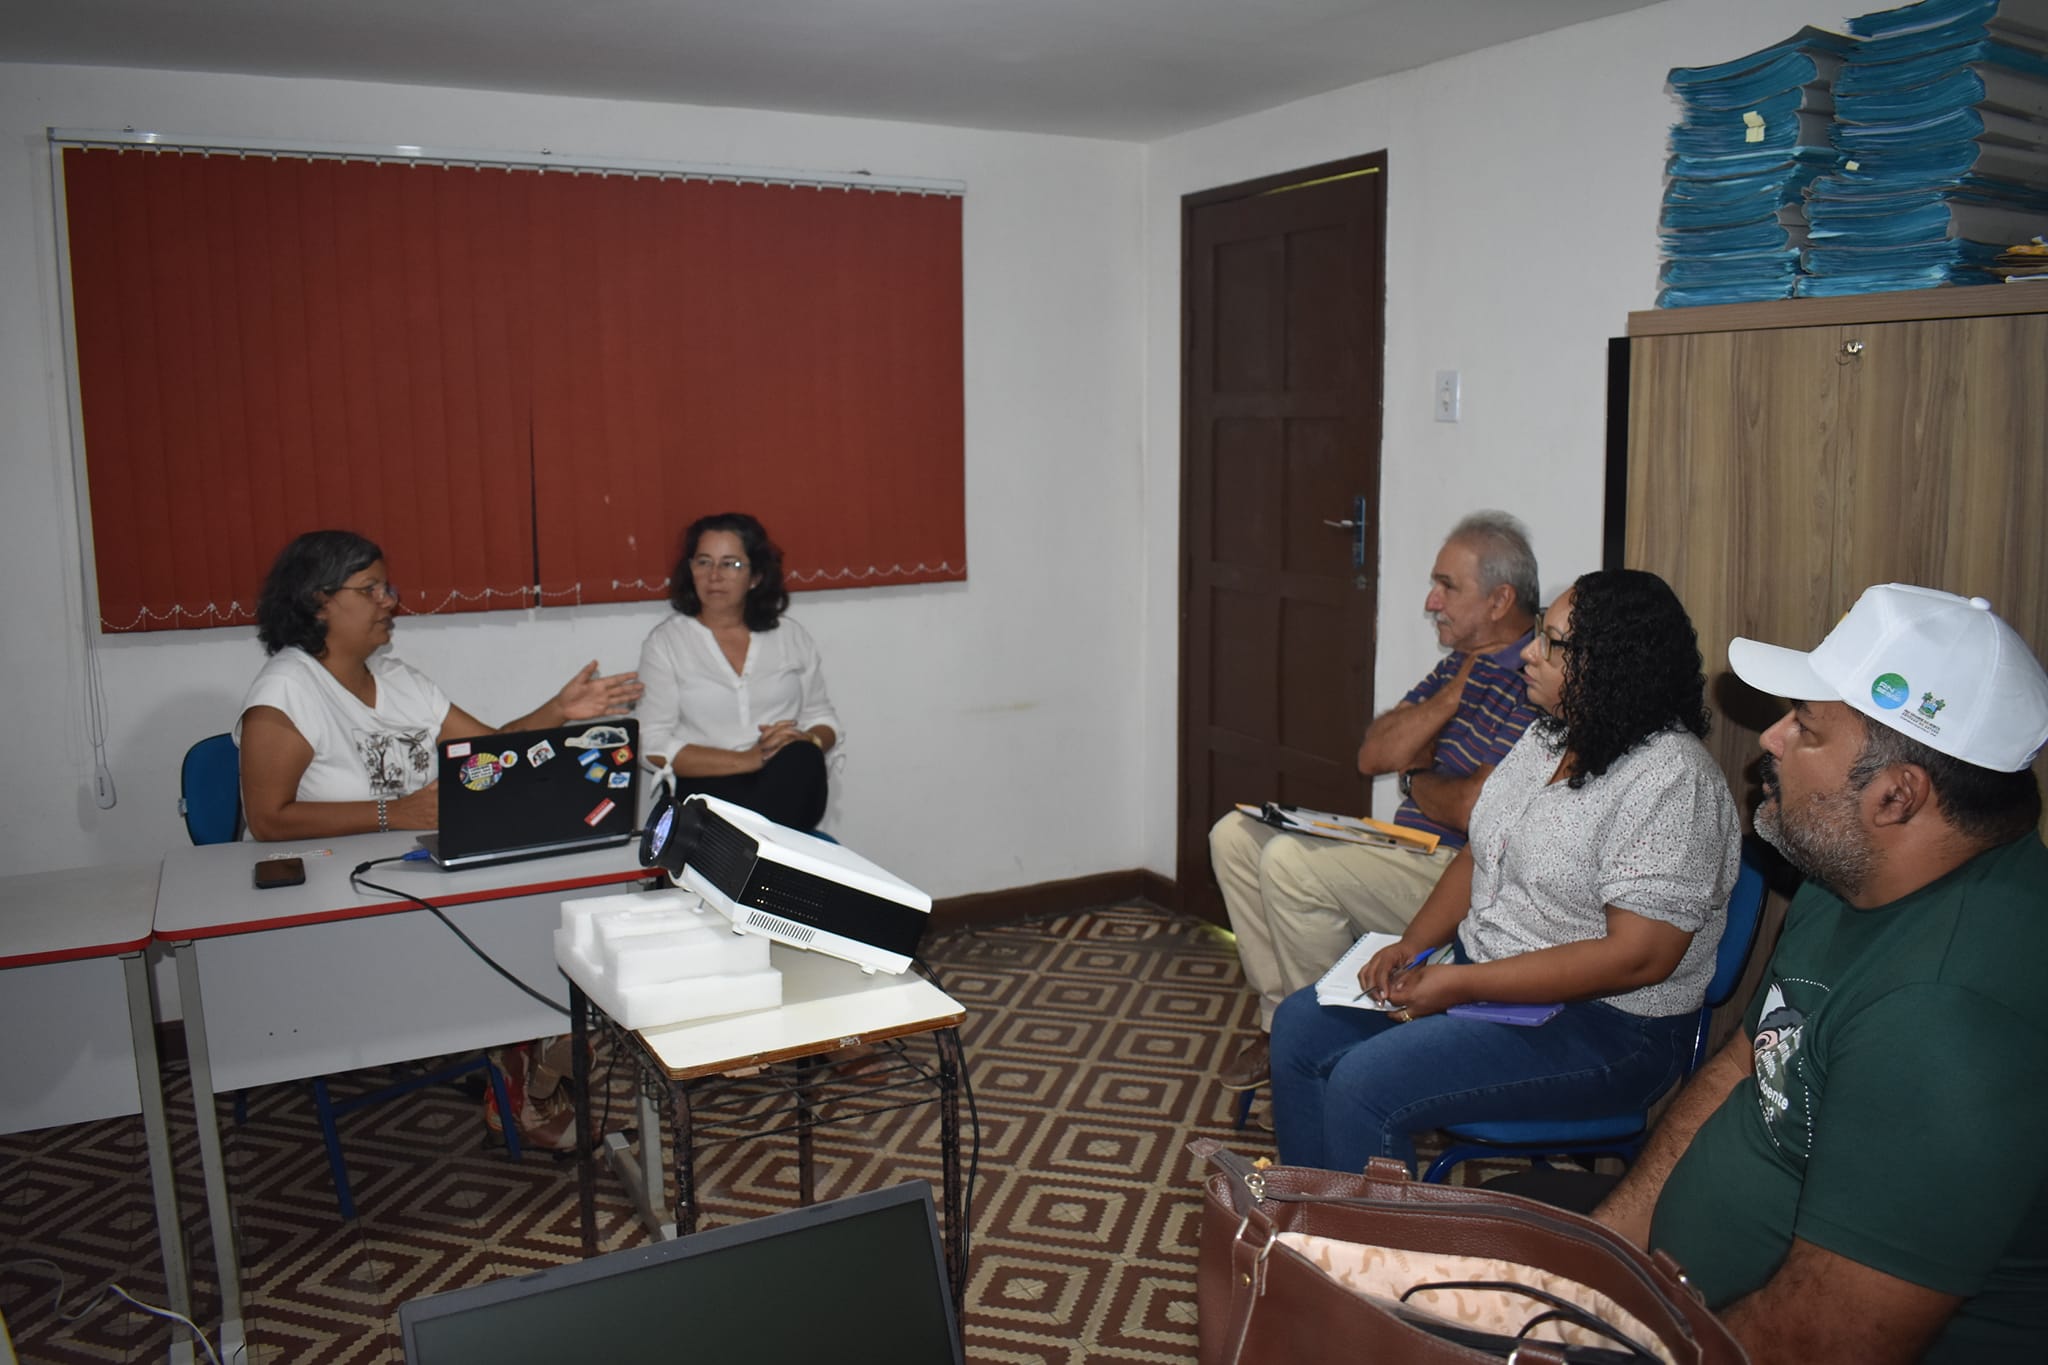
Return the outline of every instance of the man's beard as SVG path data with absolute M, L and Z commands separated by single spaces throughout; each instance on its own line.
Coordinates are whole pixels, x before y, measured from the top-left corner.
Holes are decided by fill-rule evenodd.
M 1875 867 L 1876 853 L 1859 817 L 1860 789 L 1845 787 L 1827 795 L 1810 799 L 1795 816 L 1787 813 L 1773 756 L 1764 754 L 1760 767 L 1764 797 L 1755 814 L 1755 832 L 1778 850 L 1808 878 L 1822 882 L 1844 898 L 1852 897 L 1867 881 Z

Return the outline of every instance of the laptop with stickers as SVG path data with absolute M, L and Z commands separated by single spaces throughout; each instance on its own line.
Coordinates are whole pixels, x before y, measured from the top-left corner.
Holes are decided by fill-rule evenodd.
M 637 721 L 616 719 L 578 723 L 552 729 L 501 733 L 438 744 L 439 830 L 419 837 L 434 861 L 444 868 L 474 867 L 626 843 L 637 829 L 639 782 Z

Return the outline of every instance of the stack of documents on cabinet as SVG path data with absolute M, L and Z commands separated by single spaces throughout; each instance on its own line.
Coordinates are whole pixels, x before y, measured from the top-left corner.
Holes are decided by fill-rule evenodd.
M 1806 209 L 1811 238 L 1802 258 L 1801 295 L 1822 296 L 1997 282 L 2000 254 L 2048 229 L 2048 0 L 1927 0 L 1849 21 L 1860 40 L 1835 79 L 1837 164 L 1808 187 Z
M 1667 77 L 1685 112 L 1669 138 L 1672 152 L 1660 220 L 1662 252 L 1659 306 L 1746 302 L 1792 296 L 1807 235 L 1802 193 L 1811 181 L 1836 163 L 1829 136 L 1834 105 L 1833 80 L 1853 42 L 1848 37 L 1809 27 L 1766 49 L 1713 66 L 1674 69 Z
M 1367 818 L 1354 817 L 1269 801 L 1262 805 L 1236 804 L 1237 811 L 1283 831 L 1312 837 L 1359 844 L 1401 849 L 1424 854 L 1433 853 L 1439 844 L 1439 835 Z
M 2038 236 L 2030 242 L 2017 245 L 2000 256 L 1992 268 L 2009 283 L 2048 282 L 2048 239 Z

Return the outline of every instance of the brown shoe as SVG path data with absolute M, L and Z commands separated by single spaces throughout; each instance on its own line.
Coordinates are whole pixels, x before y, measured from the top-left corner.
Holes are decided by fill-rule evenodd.
M 1255 1090 L 1265 1085 L 1270 1079 L 1270 1045 L 1268 1035 L 1261 1033 L 1227 1061 L 1218 1073 L 1218 1082 L 1226 1089 L 1234 1091 Z

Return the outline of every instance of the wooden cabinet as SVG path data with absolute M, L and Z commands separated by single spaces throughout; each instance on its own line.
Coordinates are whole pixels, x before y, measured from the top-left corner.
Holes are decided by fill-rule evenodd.
M 1716 723 L 1710 742 L 1746 811 L 1754 809 L 1757 738 L 1781 707 L 1738 683 L 1727 670 L 1727 643 L 1736 634 L 1807 649 L 1822 637 L 1869 584 L 1899 580 L 1987 598 L 2043 658 L 2048 656 L 2048 283 L 1636 313 L 1630 316 L 1624 563 L 1664 575 L 1685 602 L 1699 631 Z

